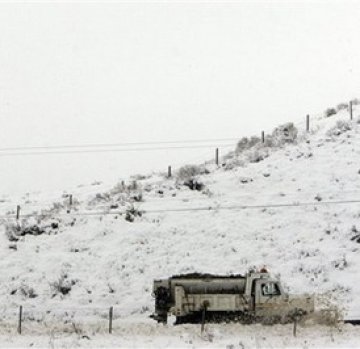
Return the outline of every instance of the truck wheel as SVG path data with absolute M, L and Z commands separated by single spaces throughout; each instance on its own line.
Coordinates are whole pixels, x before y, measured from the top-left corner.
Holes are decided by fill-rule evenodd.
M 176 325 L 177 325 L 185 323 L 185 320 L 183 316 L 176 316 L 175 326 Z
M 168 318 L 167 314 L 161 314 L 163 315 L 159 315 L 157 318 L 157 322 L 159 323 L 163 323 L 164 325 L 167 324 L 167 318 Z

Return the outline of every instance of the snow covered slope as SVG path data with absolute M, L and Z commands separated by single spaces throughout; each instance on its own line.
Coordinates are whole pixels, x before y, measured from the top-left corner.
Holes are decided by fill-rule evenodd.
M 305 292 L 327 294 L 349 310 L 360 313 L 360 294 L 356 291 L 360 281 L 360 243 L 360 202 L 348 203 L 353 200 L 360 200 L 360 130 L 359 109 L 354 109 L 354 120 L 349 122 L 348 112 L 343 110 L 328 118 L 321 117 L 311 120 L 311 133 L 305 133 L 303 124 L 298 124 L 297 141 L 278 147 L 265 147 L 260 144 L 239 154 L 231 154 L 223 158 L 223 165 L 218 167 L 209 163 L 202 166 L 206 173 L 195 175 L 197 182 L 204 184 L 202 190 L 190 190 L 179 177 L 167 178 L 160 173 L 136 178 L 136 182 L 120 183 L 114 187 L 96 184 L 73 191 L 73 205 L 69 214 L 68 195 L 60 192 L 57 198 L 41 194 L 19 198 L 4 198 L 1 207 L 3 213 L 13 214 L 13 209 L 21 200 L 22 214 L 35 213 L 39 216 L 23 218 L 21 232 L 14 228 L 14 218 L 3 217 L 0 235 L 0 305 L 4 319 L 14 319 L 19 305 L 24 305 L 24 317 L 29 320 L 60 319 L 65 322 L 73 318 L 95 322 L 106 320 L 108 308 L 114 306 L 116 319 L 146 319 L 153 309 L 151 291 L 153 279 L 194 271 L 224 274 L 245 272 L 252 266 L 266 265 L 271 273 L 279 275 L 290 293 Z

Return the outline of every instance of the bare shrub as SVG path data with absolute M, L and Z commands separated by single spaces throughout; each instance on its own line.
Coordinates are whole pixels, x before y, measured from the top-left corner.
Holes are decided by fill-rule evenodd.
M 140 189 L 140 185 L 139 185 L 137 180 L 133 180 L 128 184 L 126 184 L 125 181 L 122 181 L 118 183 L 111 189 L 109 193 L 104 194 L 102 195 L 106 195 L 110 200 L 111 196 L 122 193 L 128 193 L 139 190 Z
M 324 113 L 325 117 L 329 117 L 336 114 L 337 112 L 338 111 L 334 108 L 327 108 Z
M 143 200 L 143 195 L 141 191 L 134 193 L 130 195 L 130 201 L 135 202 L 142 202 Z
M 68 275 L 65 273 L 61 273 L 60 277 L 56 280 L 50 283 L 50 286 L 53 292 L 53 297 L 54 297 L 58 294 L 66 295 L 70 292 L 72 288 L 76 283 L 76 282 L 77 281 L 68 279 Z
M 240 153 L 253 147 L 260 142 L 260 138 L 256 136 L 253 136 L 249 138 L 245 137 L 241 138 L 238 142 L 235 151 L 236 153 Z
M 10 242 L 18 241 L 21 235 L 21 226 L 17 224 L 13 223 L 6 223 L 5 226 L 5 234 L 7 238 Z
M 136 181 L 139 181 L 144 180 L 151 177 L 149 176 L 151 175 L 134 174 L 136 175 L 132 175 L 131 178 L 132 179 Z
M 184 165 L 186 166 L 182 166 L 177 172 L 177 175 L 178 179 L 183 180 L 185 180 L 203 174 L 204 172 L 200 166 L 196 165 Z
M 129 222 L 134 222 L 136 217 L 141 217 L 142 215 L 142 211 L 138 210 L 132 205 L 126 210 L 125 215 L 125 220 Z
M 338 259 L 332 261 L 331 263 L 335 269 L 344 270 L 348 265 L 345 254 L 344 256 Z
M 21 295 L 27 298 L 36 298 L 38 296 L 33 288 L 27 285 L 23 284 L 23 286 L 22 284 L 18 290 Z
M 32 218 L 28 219 L 21 220 L 21 223 L 15 222 L 6 222 L 5 227 L 5 234 L 8 240 L 12 242 L 17 241 L 22 237 L 26 235 L 33 235 L 35 236 L 45 234 L 49 235 L 57 232 L 59 228 L 59 222 L 52 219 L 48 219 L 47 221 L 37 220 Z
M 269 156 L 269 152 L 266 147 L 262 149 L 255 149 L 247 153 L 247 158 L 250 163 L 257 163 L 263 160 Z
M 337 111 L 346 110 L 348 109 L 348 104 L 346 103 L 341 103 L 337 105 L 336 109 Z
M 236 158 L 233 159 L 226 162 L 224 168 L 226 170 L 231 170 L 238 167 L 243 167 L 245 164 L 244 160 L 242 160 L 236 157 Z
M 205 185 L 201 182 L 195 179 L 189 179 L 184 182 L 185 187 L 186 186 L 190 188 L 189 189 L 193 190 L 202 191 L 204 189 Z
M 330 137 L 334 136 L 338 136 L 352 129 L 352 125 L 350 121 L 339 120 L 335 123 L 337 124 L 331 128 L 326 132 L 327 136 L 331 136 Z
M 290 122 L 285 124 L 277 126 L 273 131 L 272 134 L 272 140 L 273 146 L 280 146 L 284 144 L 285 143 L 293 143 L 296 141 L 298 132 L 297 128 L 295 127 L 293 123 Z
M 352 99 L 351 101 L 353 105 L 359 105 L 360 103 L 360 99 L 358 98 L 354 98 L 356 99 Z

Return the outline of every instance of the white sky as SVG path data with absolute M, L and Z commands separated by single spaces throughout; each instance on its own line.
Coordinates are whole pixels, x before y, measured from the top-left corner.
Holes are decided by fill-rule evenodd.
M 240 2 L 200 2 L 68 3 L 0 3 L 0 147 L 174 140 L 239 137 L 270 129 L 282 122 L 296 120 L 308 113 L 321 112 L 327 107 L 360 95 L 360 2 L 340 1 L 312 2 L 290 1 Z M 10 157 L 0 156 L 0 194 L 39 189 L 51 190 L 89 182 L 95 179 L 112 181 L 129 174 L 157 169 L 199 158 L 205 160 L 213 155 L 213 149 L 131 153 Z

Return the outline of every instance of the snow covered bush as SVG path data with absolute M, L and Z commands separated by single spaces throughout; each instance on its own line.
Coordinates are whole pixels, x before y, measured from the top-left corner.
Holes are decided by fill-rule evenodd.
M 141 188 L 137 180 L 133 180 L 128 184 L 126 184 L 125 181 L 120 181 L 122 182 L 118 183 L 111 189 L 109 193 L 103 194 L 110 198 L 112 196 L 123 193 L 128 193 L 140 190 Z
M 284 124 L 277 127 L 273 130 L 272 135 L 272 139 L 268 138 L 269 143 L 271 140 L 272 144 L 268 146 L 280 146 L 286 143 L 293 143 L 296 141 L 298 132 L 297 128 L 295 127 L 293 123 L 289 122 L 289 123 Z
M 136 217 L 140 217 L 142 216 L 142 212 L 138 210 L 132 205 L 126 210 L 125 215 L 125 220 L 129 222 L 134 222 L 134 221 Z
M 236 153 L 240 153 L 253 147 L 260 142 L 260 138 L 255 136 L 253 136 L 250 138 L 244 137 L 239 140 L 236 147 L 235 151 Z
M 68 275 L 65 273 L 61 273 L 60 277 L 56 280 L 50 283 L 50 287 L 51 287 L 53 293 L 52 296 L 54 297 L 58 294 L 66 295 L 70 292 L 72 288 L 76 283 L 76 282 L 77 281 L 68 279 Z
M 267 148 L 263 148 L 259 149 L 255 149 L 247 153 L 247 158 L 250 163 L 257 163 L 263 160 L 269 156 L 269 152 Z
M 21 223 L 15 222 L 9 222 L 5 224 L 5 233 L 8 240 L 12 242 L 17 241 L 22 237 L 26 235 L 37 235 L 57 233 L 59 226 L 59 222 L 51 219 L 46 222 L 41 221 L 37 221 L 33 218 L 28 219 L 30 220 L 24 219 Z
M 353 105 L 359 105 L 360 103 L 360 99 L 358 98 L 356 98 L 351 101 Z
M 245 164 L 244 160 L 238 159 L 240 158 L 234 157 L 236 158 L 226 161 L 224 168 L 226 170 L 231 170 L 238 167 L 243 167 Z
M 327 109 L 326 109 L 324 113 L 325 117 L 329 117 L 336 114 L 337 112 L 338 111 L 334 108 L 329 108 Z
M 346 110 L 348 109 L 348 104 L 346 103 L 341 103 L 337 105 L 336 109 L 337 111 Z
M 27 285 L 23 284 L 13 293 L 18 293 L 24 297 L 27 298 L 36 298 L 38 296 L 33 288 Z
M 184 180 L 184 185 L 188 187 L 189 189 L 193 190 L 202 191 L 204 189 L 205 185 L 201 182 L 195 179 L 191 178 L 185 181 Z
M 178 179 L 183 180 L 189 179 L 201 174 L 204 174 L 204 170 L 200 167 L 202 166 L 194 165 L 184 165 L 186 166 L 182 166 L 177 172 L 177 175 Z
M 346 255 L 342 256 L 342 257 L 332 261 L 331 263 L 335 269 L 344 270 L 348 265 L 348 263 L 346 259 Z
M 352 129 L 352 125 L 350 121 L 338 120 L 336 123 L 336 125 L 329 129 L 326 134 L 331 137 L 334 136 L 338 136 L 345 132 L 346 132 Z
M 293 123 L 289 122 L 278 126 L 273 131 L 271 135 L 267 135 L 262 143 L 260 138 L 256 136 L 253 136 L 249 138 L 245 137 L 241 138 L 238 142 L 235 149 L 235 156 L 228 161 L 226 161 L 225 167 L 226 171 L 235 167 L 242 166 L 245 164 L 244 160 L 252 163 L 256 163 L 261 161 L 270 155 L 269 154 L 270 148 L 278 148 L 287 143 L 296 143 L 298 135 L 298 130 Z M 244 155 L 244 159 L 239 158 L 240 155 Z

